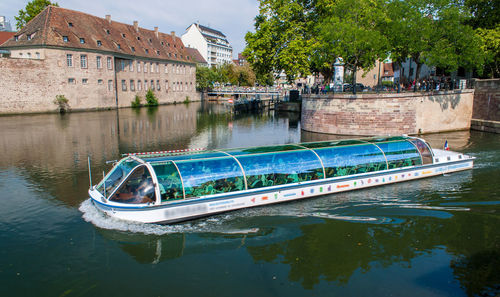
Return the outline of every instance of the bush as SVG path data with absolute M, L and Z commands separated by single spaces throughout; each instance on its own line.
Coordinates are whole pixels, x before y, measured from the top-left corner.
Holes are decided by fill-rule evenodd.
M 187 104 L 190 103 L 190 99 L 189 96 L 186 96 L 186 97 L 183 103 Z
M 153 91 L 150 89 L 149 89 L 146 94 L 146 106 L 150 106 L 148 107 L 154 106 L 158 106 L 158 100 L 155 95 Z
M 382 86 L 391 87 L 392 87 L 394 83 L 391 81 L 383 81 L 381 82 Z
M 141 99 L 142 98 L 138 95 L 136 95 L 135 98 L 135 100 L 131 102 L 132 109 L 133 108 L 138 108 L 142 106 Z
M 63 95 L 56 95 L 56 99 L 52 102 L 58 106 L 59 110 L 60 113 L 64 113 L 70 110 L 69 104 L 69 100 Z

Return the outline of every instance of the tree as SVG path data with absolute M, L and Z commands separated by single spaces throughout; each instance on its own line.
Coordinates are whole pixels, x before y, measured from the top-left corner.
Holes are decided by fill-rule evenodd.
M 54 6 L 58 6 L 58 4 L 57 3 L 53 3 L 48 0 L 33 0 L 26 5 L 25 10 L 19 10 L 19 15 L 15 17 L 16 21 L 16 25 L 18 30 L 22 29 L 27 23 L 47 7 L 51 5 Z
M 476 31 L 478 35 L 482 42 L 481 44 L 481 48 L 484 54 L 485 60 L 483 75 L 491 78 L 500 77 L 500 23 L 496 28 L 492 29 L 478 28 Z
M 282 71 L 285 72 L 289 81 L 293 81 L 296 77 L 306 75 L 310 73 L 311 57 L 315 43 L 314 36 L 314 28 L 316 17 L 316 0 L 260 0 L 259 14 L 255 19 L 255 33 L 248 32 L 245 37 L 247 46 L 243 53 L 247 58 L 259 79 L 262 79 L 272 73 L 278 74 Z
M 386 26 L 381 26 L 390 43 L 391 58 L 400 65 L 409 57 L 416 65 L 416 82 L 420 77 L 420 71 L 423 64 L 433 65 L 449 71 L 456 71 L 460 66 L 470 70 L 480 67 L 483 60 L 479 46 L 481 42 L 470 26 L 466 24 L 467 14 L 460 3 L 453 0 L 399 0 L 387 2 L 387 9 L 388 17 Z
M 388 43 L 386 38 L 381 32 L 379 27 L 383 22 L 385 18 L 385 14 L 383 8 L 383 2 L 380 0 L 337 0 L 330 10 L 330 15 L 323 19 L 318 25 L 320 29 L 320 36 L 323 40 L 322 44 L 329 45 L 324 49 L 333 56 L 342 57 L 346 66 L 353 71 L 353 86 L 356 85 L 356 70 L 360 68 L 367 69 L 373 68 L 377 59 L 383 59 L 387 57 L 388 47 Z M 356 93 L 356 88 L 353 87 L 353 93 Z

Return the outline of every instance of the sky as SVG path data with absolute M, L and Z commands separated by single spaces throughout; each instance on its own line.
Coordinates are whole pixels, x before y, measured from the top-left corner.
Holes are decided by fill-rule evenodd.
M 128 24 L 132 24 L 134 20 L 138 21 L 140 27 L 152 30 L 158 25 L 160 32 L 169 33 L 174 30 L 177 36 L 181 36 L 190 24 L 196 22 L 220 31 L 226 35 L 233 48 L 233 55 L 236 59 L 238 53 L 244 50 L 245 44 L 244 36 L 249 31 L 253 31 L 254 18 L 258 13 L 258 0 L 144 0 L 140 1 L 122 0 L 50 0 L 58 3 L 60 7 L 79 11 L 104 18 L 107 13 L 111 15 L 112 20 Z M 19 10 L 24 9 L 29 0 L 0 0 L 0 16 L 4 15 L 14 28 L 16 23 L 14 16 L 18 15 Z

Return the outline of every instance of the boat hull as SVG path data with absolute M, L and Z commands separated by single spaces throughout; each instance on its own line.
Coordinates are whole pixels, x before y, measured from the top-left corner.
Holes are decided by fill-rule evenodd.
M 139 205 L 135 206 L 110 204 L 105 200 L 101 200 L 97 191 L 89 191 L 93 204 L 100 210 L 110 216 L 124 220 L 148 223 L 166 224 L 179 222 L 212 215 L 224 212 L 297 200 L 330 194 L 407 181 L 419 179 L 473 168 L 473 158 L 460 156 L 460 160 L 453 154 L 453 158 L 445 157 L 433 164 L 411 167 L 325 179 L 252 190 L 174 201 L 159 205 Z

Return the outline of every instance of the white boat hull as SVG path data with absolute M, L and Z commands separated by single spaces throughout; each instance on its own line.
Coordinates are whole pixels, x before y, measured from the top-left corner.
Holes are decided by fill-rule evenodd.
M 409 167 L 354 175 L 271 187 L 259 189 L 228 193 L 168 202 L 160 205 L 127 205 L 109 202 L 103 199 L 101 194 L 95 190 L 90 190 L 89 193 L 95 206 L 109 216 L 125 220 L 147 223 L 173 223 L 211 215 L 223 212 L 290 201 L 365 188 L 418 179 L 469 169 L 473 168 L 473 158 L 464 155 L 446 151 L 434 150 L 436 158 L 434 164 L 415 167 Z

